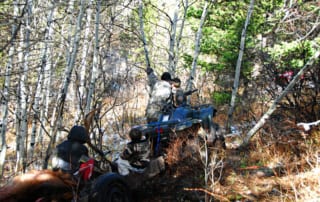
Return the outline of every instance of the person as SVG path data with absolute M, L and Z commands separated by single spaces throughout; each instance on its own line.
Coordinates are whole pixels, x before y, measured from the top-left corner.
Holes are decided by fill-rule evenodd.
M 173 99 L 173 103 L 174 107 L 178 107 L 182 105 L 184 102 L 185 101 L 185 97 L 183 89 L 181 87 L 181 80 L 177 77 L 173 79 L 172 95 Z
M 137 168 L 144 168 L 149 164 L 150 158 L 150 143 L 149 141 L 142 133 L 137 127 L 133 127 L 130 131 L 129 134 L 131 141 L 127 143 L 126 147 L 121 156 L 121 158 L 122 158 L 129 161 L 131 165 Z
M 81 162 L 79 161 L 82 159 L 86 160 L 89 159 L 88 150 L 86 146 L 84 145 L 89 139 L 89 137 L 84 127 L 75 125 L 71 129 L 67 137 L 67 140 L 63 141 L 63 142 L 56 146 L 56 148 L 53 153 L 54 155 L 52 159 L 52 165 L 53 169 L 60 169 L 66 172 L 73 173 L 77 171 L 80 167 Z
M 162 108 L 168 104 L 172 101 L 172 88 L 171 84 L 172 84 L 171 74 L 168 72 L 164 72 L 161 77 L 161 80 L 156 81 L 154 85 L 150 84 L 152 90 L 151 93 L 146 110 L 146 114 L 147 120 L 148 123 L 153 122 L 157 122 L 161 114 Z

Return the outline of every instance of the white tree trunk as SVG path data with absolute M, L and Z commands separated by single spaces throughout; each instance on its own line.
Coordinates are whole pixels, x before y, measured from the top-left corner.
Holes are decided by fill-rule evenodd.
M 16 165 L 15 172 L 22 166 L 23 171 L 25 171 L 26 165 L 26 149 L 25 147 L 27 139 L 28 129 L 27 121 L 28 119 L 27 115 L 27 111 L 29 99 L 28 97 L 29 91 L 27 87 L 27 83 L 29 67 L 29 63 L 30 31 L 30 18 L 32 14 L 31 5 L 32 7 L 32 0 L 28 0 L 25 8 L 26 10 L 27 16 L 24 21 L 25 27 L 21 27 L 21 37 L 25 39 L 20 42 L 21 51 L 22 50 L 19 54 L 19 60 L 23 66 L 20 67 L 22 74 L 20 78 L 20 93 L 21 113 L 18 119 L 20 119 L 20 126 L 17 136 L 17 152 L 16 150 L 17 158 Z
M 52 69 L 56 68 L 53 64 L 52 58 L 53 54 L 52 50 L 53 48 L 53 42 L 52 44 L 54 31 L 53 26 L 55 25 L 50 22 L 51 23 L 47 25 L 46 35 L 45 42 L 47 45 L 47 52 L 45 59 L 44 75 L 43 88 L 41 92 L 41 105 L 43 106 L 40 110 L 40 122 L 41 126 L 39 130 L 38 138 L 37 142 L 41 145 L 43 144 L 43 138 L 44 132 L 48 134 L 49 135 L 47 130 L 46 130 L 48 123 L 49 117 L 48 113 L 50 101 L 51 88 L 52 74 Z M 56 8 L 54 3 L 53 2 L 52 10 L 50 10 L 50 14 L 48 17 L 48 23 L 49 23 L 49 19 L 54 17 L 56 14 Z M 62 54 L 62 51 L 60 51 L 56 61 L 58 61 Z M 61 46 L 58 50 L 62 50 Z M 59 43 L 62 45 L 63 47 L 63 43 Z M 51 17 L 51 13 L 52 11 L 52 15 Z
M 148 47 L 147 48 L 147 43 L 144 30 L 144 26 L 143 13 L 143 8 L 144 8 L 142 0 L 139 0 L 139 17 L 140 27 L 141 41 L 142 39 L 145 55 L 146 63 L 146 67 L 149 68 L 151 67 L 150 63 Z
M 98 64 L 99 46 L 99 30 L 100 18 L 100 14 L 101 0 L 97 0 L 96 14 L 95 33 L 95 44 L 93 58 L 93 63 L 91 75 L 92 75 L 91 78 L 89 87 L 89 91 L 87 97 L 86 107 L 85 110 L 85 114 L 88 114 L 91 110 L 91 104 L 94 93 L 95 87 L 95 83 L 98 76 Z
M 310 68 L 311 68 L 315 60 L 319 59 L 320 51 L 320 50 L 317 50 L 313 56 L 295 76 L 290 82 L 288 85 L 282 92 L 273 102 L 271 106 L 270 106 L 268 110 L 260 119 L 256 124 L 246 135 L 244 141 L 243 146 L 246 146 L 254 135 L 265 123 L 268 118 L 269 120 L 270 115 L 276 110 L 277 106 L 277 105 L 290 91 L 293 87 L 300 79 L 304 72 L 305 72 Z M 319 67 L 314 67 L 317 68 Z
M 67 19 L 70 22 L 65 24 L 69 25 L 68 26 L 67 36 L 65 41 L 65 37 L 61 37 L 61 47 L 58 58 L 62 57 L 62 51 L 65 50 L 66 52 L 66 63 L 67 67 L 65 70 L 65 74 L 60 79 L 65 81 L 67 77 L 65 76 L 68 71 L 68 67 L 70 63 L 73 49 L 72 40 L 72 36 L 76 36 L 74 29 L 74 14 L 73 16 L 75 5 L 75 1 L 69 1 L 68 3 L 68 7 L 66 10 L 68 14 Z M 62 95 L 61 93 L 55 97 L 53 103 L 54 101 L 55 105 L 51 116 L 50 131 L 49 133 L 50 141 L 56 142 L 56 138 L 60 136 L 60 132 L 59 130 L 55 131 L 55 127 L 60 128 L 61 126 L 61 120 L 57 119 L 59 111 L 59 107 L 61 104 L 61 98 L 66 99 L 61 96 Z M 65 29 L 64 25 L 61 30 L 61 36 L 65 35 Z M 53 64 L 53 67 L 56 67 L 59 60 L 56 60 L 55 64 Z M 61 89 L 65 89 L 64 88 L 64 83 L 61 84 Z M 47 152 L 49 148 L 48 147 Z M 71 71 L 70 74 L 71 76 Z M 45 167 L 45 162 L 44 165 Z
M 83 42 L 81 62 L 80 69 L 80 75 L 79 98 L 78 100 L 79 102 L 77 106 L 77 114 L 76 118 L 75 123 L 80 123 L 83 113 L 83 107 L 85 106 L 86 86 L 85 88 L 86 82 L 86 73 L 87 59 L 90 45 L 89 38 L 89 37 L 91 29 L 91 20 L 92 10 L 91 5 L 92 7 L 93 0 L 90 0 L 86 14 L 87 15 L 85 29 L 84 37 Z
M 182 20 L 181 18 L 181 23 L 179 33 L 176 41 L 175 54 L 174 63 L 173 65 L 174 67 L 175 72 L 178 64 L 180 49 L 180 43 L 181 41 L 184 28 L 184 26 L 186 18 L 187 12 L 189 7 L 189 3 L 188 0 L 185 0 L 184 7 L 183 5 L 184 9 L 184 12 Z
M 14 53 L 15 51 L 15 45 L 14 43 L 15 39 L 13 38 L 10 44 L 10 47 L 8 53 L 8 61 L 6 65 L 5 78 L 3 91 L 1 95 L 1 120 L 0 129 L 1 133 L 0 142 L 1 149 L 0 156 L 0 177 L 1 179 L 3 175 L 3 171 L 7 148 L 6 135 L 8 112 L 9 95 L 10 83 L 12 69 Z M 14 8 L 13 9 L 12 32 L 11 30 L 12 36 L 13 37 L 15 36 L 13 36 L 16 31 L 17 27 L 15 23 L 18 13 L 18 4 L 17 0 L 14 0 L 13 3 Z
M 45 168 L 46 169 L 48 165 L 48 161 L 51 154 L 52 149 L 55 144 L 57 133 L 59 128 L 61 128 L 64 106 L 68 90 L 69 85 L 71 80 L 72 71 L 73 71 L 77 54 L 79 45 L 81 31 L 82 29 L 82 20 L 84 12 L 84 9 L 86 5 L 86 0 L 81 0 L 80 5 L 80 10 L 78 15 L 76 27 L 73 41 L 72 46 L 72 52 L 68 61 L 67 59 L 67 66 L 66 68 L 64 81 L 62 87 L 62 88 L 58 97 L 57 105 L 56 105 L 54 110 L 55 116 L 52 121 L 53 124 L 50 133 L 51 138 L 46 152 L 46 156 L 44 160 L 43 168 Z
M 169 57 L 168 62 L 169 60 L 168 68 L 169 66 L 169 71 L 173 77 L 174 76 L 175 76 L 176 67 L 174 66 L 175 56 L 176 58 L 175 52 L 176 38 L 176 34 L 178 19 L 178 14 L 179 10 L 180 0 L 176 0 L 176 4 L 173 19 L 171 25 L 170 33 L 169 50 Z
M 139 0 L 139 9 L 138 7 L 139 14 L 140 32 L 141 38 L 143 45 L 145 55 L 146 63 L 146 69 L 151 68 L 151 66 L 150 62 L 148 46 L 144 30 L 144 26 L 143 11 L 144 7 L 143 2 L 142 0 Z M 148 86 L 147 90 L 150 97 L 151 93 L 153 86 L 155 83 L 157 79 L 157 76 L 156 76 L 153 71 L 152 74 L 149 74 L 148 79 Z
M 48 59 L 48 55 L 52 33 L 52 26 L 51 28 L 52 23 L 53 15 L 54 17 L 55 7 L 52 5 L 50 5 L 51 9 L 47 17 L 47 21 L 46 22 L 47 26 L 45 30 L 45 36 L 44 45 L 41 56 L 41 63 L 38 72 L 38 78 L 35 91 L 36 91 L 34 101 L 32 106 L 33 112 L 33 117 L 31 135 L 30 143 L 30 147 L 28 153 L 29 161 L 32 161 L 34 153 L 34 147 L 36 143 L 36 136 L 40 115 L 40 110 L 44 111 L 43 110 L 43 106 L 41 110 L 40 107 L 40 103 L 42 95 L 42 90 L 44 87 L 44 79 L 46 75 L 45 71 L 46 69 Z
M 242 61 L 245 44 L 246 34 L 247 28 L 249 24 L 252 12 L 253 12 L 254 4 L 254 0 L 250 0 L 250 4 L 246 18 L 246 20 L 244 26 L 242 30 L 240 46 L 240 49 L 237 61 L 235 74 L 233 87 L 229 111 L 228 112 L 228 116 L 227 127 L 229 127 L 232 123 L 232 116 L 235 106 L 235 101 L 237 97 L 239 84 L 241 68 Z
M 209 3 L 206 0 L 203 10 L 202 15 L 200 21 L 199 27 L 196 36 L 195 43 L 195 47 L 193 59 L 192 63 L 190 76 L 187 85 L 186 90 L 188 91 L 192 89 L 192 86 L 196 75 L 197 63 L 198 58 L 200 50 L 201 41 L 202 35 L 202 31 L 203 25 L 205 21 L 207 15 L 208 9 L 208 7 L 211 2 Z

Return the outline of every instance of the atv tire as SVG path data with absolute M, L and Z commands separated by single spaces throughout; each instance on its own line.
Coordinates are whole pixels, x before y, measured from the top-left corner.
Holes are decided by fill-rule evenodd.
M 131 193 L 129 188 L 123 178 L 119 175 L 115 173 L 110 173 L 103 175 L 98 178 L 94 186 L 90 201 L 99 202 L 128 202 L 132 201 L 131 197 Z

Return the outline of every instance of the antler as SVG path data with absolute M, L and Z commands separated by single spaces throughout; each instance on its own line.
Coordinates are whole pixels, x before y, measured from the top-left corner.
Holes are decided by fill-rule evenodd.
M 95 109 L 94 109 L 87 114 L 85 116 L 83 122 L 83 124 L 87 132 L 87 134 L 89 134 L 90 128 L 94 117 L 96 112 L 100 110 L 103 107 L 101 106 L 99 107 Z
M 85 128 L 87 132 L 87 134 L 89 134 L 91 125 L 94 117 L 95 113 L 101 109 L 103 105 L 101 105 L 101 106 L 95 109 L 94 109 L 87 114 L 86 114 L 84 119 L 83 122 Z M 111 164 L 111 162 L 107 159 L 106 158 L 104 154 L 101 150 L 91 143 L 91 139 L 89 137 L 87 141 L 88 146 L 92 149 L 102 157 L 102 159 L 106 160 L 107 162 Z

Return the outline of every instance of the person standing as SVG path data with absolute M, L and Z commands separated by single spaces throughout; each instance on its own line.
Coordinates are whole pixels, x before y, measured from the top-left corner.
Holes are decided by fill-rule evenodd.
M 171 74 L 168 72 L 164 72 L 161 77 L 161 80 L 156 81 L 154 85 L 152 84 L 148 84 L 150 85 L 152 90 L 151 93 L 146 110 L 146 114 L 147 120 L 148 123 L 153 122 L 157 122 L 161 114 L 161 111 L 164 106 L 172 102 L 172 83 Z

